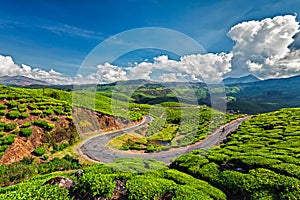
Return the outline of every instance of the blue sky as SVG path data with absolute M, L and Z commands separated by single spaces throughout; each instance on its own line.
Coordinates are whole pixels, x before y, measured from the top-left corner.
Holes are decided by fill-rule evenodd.
M 67 0 L 61 1 L 51 0 L 45 1 L 35 0 L 21 1 L 14 0 L 8 1 L 2 0 L 0 4 L 0 55 L 11 56 L 18 65 L 24 64 L 29 65 L 33 68 L 40 68 L 47 71 L 53 69 L 58 72 L 73 77 L 77 72 L 80 65 L 89 52 L 104 40 L 123 31 L 141 27 L 163 27 L 182 32 L 195 40 L 205 48 L 207 52 L 215 53 L 231 51 L 235 43 L 227 35 L 228 31 L 238 23 L 251 20 L 261 20 L 281 15 L 300 13 L 300 0 L 267 0 L 263 1 L 255 0 L 225 0 L 221 1 L 179 0 L 115 0 L 107 1 L 99 0 L 76 1 Z M 138 54 L 138 62 L 141 55 L 151 58 L 151 54 Z M 157 56 L 157 51 L 152 55 Z M 298 14 L 296 20 L 300 20 Z

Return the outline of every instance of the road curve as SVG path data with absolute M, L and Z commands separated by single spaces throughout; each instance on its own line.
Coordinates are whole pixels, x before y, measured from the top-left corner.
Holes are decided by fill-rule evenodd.
M 117 158 L 142 158 L 146 159 L 151 158 L 162 161 L 166 163 L 170 163 L 172 158 L 176 158 L 181 155 L 197 149 L 208 148 L 218 145 L 225 139 L 227 135 L 236 130 L 241 123 L 246 120 L 250 118 L 251 116 L 240 118 L 232 121 L 226 124 L 218 129 L 213 133 L 203 140 L 191 145 L 184 147 L 173 148 L 167 151 L 163 151 L 151 153 L 135 153 L 124 151 L 112 149 L 107 147 L 106 143 L 113 138 L 140 128 L 151 121 L 154 118 L 146 115 L 142 123 L 135 126 L 112 132 L 95 136 L 86 140 L 82 142 L 78 149 L 80 154 L 86 155 L 89 159 L 96 161 L 103 162 L 107 163 L 112 162 Z

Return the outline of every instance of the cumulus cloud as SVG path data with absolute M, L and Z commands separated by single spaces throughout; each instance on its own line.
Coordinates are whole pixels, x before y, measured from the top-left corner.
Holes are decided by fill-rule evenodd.
M 122 80 L 139 79 L 146 79 L 160 82 L 181 81 L 203 81 L 207 83 L 216 83 L 220 81 L 226 76 L 243 76 L 251 73 L 263 79 L 267 78 L 286 77 L 300 74 L 300 38 L 299 23 L 293 15 L 271 17 L 258 21 L 251 21 L 239 23 L 231 28 L 227 34 L 235 43 L 231 52 L 227 53 L 214 53 L 187 55 L 183 56 L 178 60 L 171 60 L 165 55 L 155 57 L 152 62 L 146 60 L 140 63 L 135 63 L 128 67 L 115 66 L 110 63 L 106 63 L 95 66 L 98 72 L 90 74 L 85 77 L 79 74 L 75 77 L 71 78 L 63 75 L 53 70 L 47 71 L 37 68 L 33 68 L 24 64 L 20 65 L 16 64 L 10 56 L 4 56 L 0 55 L 0 76 L 7 75 L 11 76 L 16 75 L 22 75 L 56 84 L 71 84 L 108 83 Z
M 13 57 L 0 55 L 0 76 L 15 76 L 20 75 L 36 79 L 41 80 L 54 84 L 63 84 L 70 83 L 72 82 L 72 78 L 67 77 L 57 72 L 52 69 L 48 72 L 44 70 L 37 68 L 31 69 L 33 68 L 25 64 L 21 64 L 21 66 L 15 63 L 12 58 Z
M 295 35 L 299 32 L 299 24 L 296 20 L 296 16 L 288 15 L 283 16 L 279 16 L 272 18 L 267 18 L 260 21 L 253 21 L 243 22 L 232 27 L 228 33 L 228 36 L 236 43 L 232 51 L 233 55 L 232 64 L 232 74 L 239 76 L 243 75 L 248 71 L 262 78 L 279 77 L 289 76 L 299 74 L 300 63 L 299 62 L 299 51 L 288 47 L 294 42 Z
M 96 80 L 98 78 L 102 82 L 112 82 L 121 80 L 136 79 L 143 79 L 161 82 L 182 81 L 203 81 L 207 83 L 219 82 L 224 74 L 230 71 L 230 63 L 232 54 L 221 53 L 219 54 L 206 54 L 188 55 L 181 57 L 179 61 L 169 59 L 166 55 L 159 56 L 154 58 L 154 62 L 147 62 L 135 63 L 134 66 L 124 68 L 106 63 L 103 65 L 97 65 L 98 72 L 91 76 Z

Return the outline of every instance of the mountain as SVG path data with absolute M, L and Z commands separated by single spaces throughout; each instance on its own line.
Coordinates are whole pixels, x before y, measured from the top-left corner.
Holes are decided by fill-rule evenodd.
M 237 78 L 228 77 L 228 78 L 223 79 L 223 81 L 222 81 L 224 85 L 236 84 L 243 83 L 248 83 L 261 81 L 260 79 L 255 76 L 251 74 L 249 74 L 249 75 Z
M 273 111 L 281 108 L 288 107 L 300 107 L 300 92 L 299 88 L 300 82 L 300 76 L 292 76 L 294 77 L 285 78 L 271 79 L 241 84 L 234 84 L 228 85 L 226 89 L 227 97 L 233 97 L 235 100 L 228 103 L 227 106 L 228 109 L 237 110 L 247 113 L 257 113 Z
M 23 86 L 36 85 L 48 85 L 46 86 L 51 85 L 48 82 L 35 79 L 26 77 L 24 76 L 3 76 L 1 77 L 0 78 L 0 84 L 7 85 Z

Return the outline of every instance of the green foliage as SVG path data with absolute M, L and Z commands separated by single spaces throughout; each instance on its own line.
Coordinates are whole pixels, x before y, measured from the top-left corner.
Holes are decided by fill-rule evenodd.
M 6 110 L 0 110 L 0 117 L 5 115 L 6 114 Z M 0 105 L 1 105 L 1 104 L 0 103 Z
M 34 120 L 32 124 L 44 129 L 44 130 L 48 130 L 48 131 L 54 128 L 55 126 L 54 124 L 47 122 L 49 121 L 43 120 Z
M 11 122 L 13 123 L 9 123 L 5 124 L 4 129 L 4 130 L 8 132 L 13 130 L 19 125 L 15 122 Z M 1 127 L 0 129 L 1 131 Z
M 21 181 L 26 180 L 37 175 L 46 174 L 57 171 L 65 170 L 69 170 L 82 168 L 82 167 L 78 162 L 78 161 L 69 156 L 70 157 L 65 157 L 61 159 L 57 158 L 55 158 L 47 162 L 39 163 L 40 164 L 36 163 L 33 162 L 34 158 L 24 158 L 22 161 L 13 163 L 9 165 L 4 165 L 0 166 L 0 186 L 2 187 L 21 182 Z M 1 194 L 1 190 L 0 188 L 0 192 Z
M 8 145 L 4 145 L 0 146 L 0 151 L 1 153 L 6 151 L 6 150 L 8 147 Z
M 51 109 L 48 109 L 43 112 L 43 113 L 47 115 L 47 116 L 53 114 L 55 112 Z
M 28 123 L 23 123 L 21 127 L 24 128 L 30 127 L 32 124 L 32 122 L 26 122 Z
M 98 197 L 111 198 L 114 191 L 115 185 L 116 187 L 116 182 L 114 179 L 114 175 L 106 174 L 85 173 L 84 173 L 82 177 L 79 180 L 79 185 L 76 189 L 80 191 L 80 195 L 84 196 L 87 193 L 91 193 L 96 197 Z
M 127 188 L 130 192 L 128 198 L 133 200 L 138 199 L 143 200 L 154 199 L 158 199 L 166 195 L 167 194 L 173 194 L 174 192 L 174 188 L 176 187 L 176 183 L 173 181 L 165 179 L 160 178 L 156 178 L 148 176 L 137 176 L 139 177 L 134 177 L 127 181 L 126 186 Z
M 25 119 L 31 116 L 30 115 L 30 114 L 26 112 L 23 112 L 22 114 L 21 112 L 20 119 Z
M 226 143 L 222 143 L 221 148 L 214 148 L 208 152 L 202 151 L 196 151 L 180 157 L 175 160 L 171 166 L 177 169 L 187 172 L 192 175 L 206 180 L 222 189 L 226 194 L 234 199 L 300 199 L 300 174 L 299 170 L 300 166 L 299 155 L 300 117 L 300 108 L 284 109 L 271 113 L 258 115 L 240 125 L 237 131 L 229 136 Z
M 31 136 L 33 132 L 34 131 L 30 128 L 20 128 L 20 130 L 19 135 L 24 137 L 28 137 L 27 138 Z
M 7 118 L 10 119 L 14 119 L 19 118 L 21 114 L 20 113 L 19 111 L 13 110 L 11 111 L 9 111 L 6 115 Z
M 40 147 L 36 148 L 33 152 L 33 154 L 37 156 L 41 156 L 45 154 L 45 152 L 46 152 L 44 148 Z
M 51 120 L 53 121 L 57 121 L 58 120 L 58 116 L 54 116 Z
M 7 107 L 8 106 L 4 104 L 0 104 L 0 110 L 5 110 Z
M 31 115 L 38 116 L 42 114 L 43 112 L 40 110 L 34 109 L 36 110 L 32 110 L 31 113 Z
M 12 108 L 18 106 L 18 102 L 16 101 L 9 101 L 5 102 L 5 104 L 8 108 Z
M 44 154 L 42 158 L 44 160 L 48 160 L 49 156 L 45 154 Z
M 1 144 L 8 145 L 12 145 L 10 144 L 14 143 L 15 139 L 15 135 L 13 134 L 8 134 L 8 135 L 2 138 L 0 138 Z

